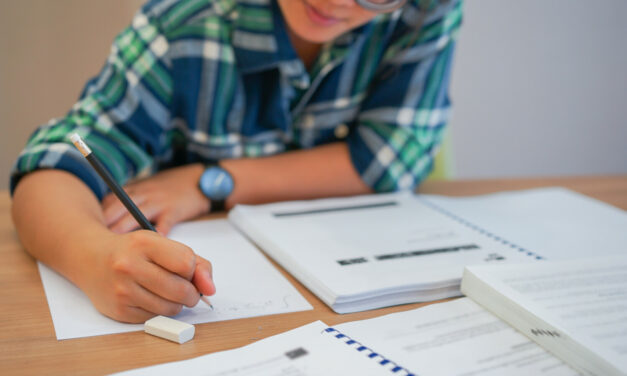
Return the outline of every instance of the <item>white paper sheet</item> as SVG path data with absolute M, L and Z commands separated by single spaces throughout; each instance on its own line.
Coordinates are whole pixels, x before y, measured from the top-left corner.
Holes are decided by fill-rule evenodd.
M 187 223 L 176 226 L 169 237 L 186 244 L 199 255 L 211 261 L 213 265 L 214 280 L 218 292 L 210 298 L 215 310 L 212 310 L 201 301 L 195 308 L 186 308 L 174 318 L 193 324 L 228 320 L 249 317 L 308 310 L 313 308 L 298 292 L 267 260 L 264 256 L 225 220 L 215 220 Z M 143 330 L 143 325 L 124 324 L 108 318 L 98 312 L 83 292 L 70 282 L 43 264 L 39 263 L 39 269 L 54 324 L 57 340 Z
M 497 268 L 482 266 L 469 267 L 468 272 L 494 292 L 514 303 L 503 304 L 504 299 L 488 299 L 487 294 L 482 294 L 477 300 L 545 346 L 573 364 L 598 375 L 627 375 L 627 255 L 594 259 L 582 259 L 567 261 L 538 263 L 534 265 L 502 265 Z M 528 326 L 555 331 L 556 335 L 547 336 L 544 331 L 530 332 Z M 530 317 L 537 317 L 544 325 L 534 326 L 535 320 Z M 515 306 L 505 315 L 505 308 L 511 306 Z M 476 290 L 471 294 L 481 294 L 481 290 Z
M 318 321 L 293 330 L 265 339 L 244 347 L 203 356 L 188 360 L 163 364 L 124 372 L 117 375 L 133 376 L 148 375 L 152 376 L 193 375 L 216 376 L 251 376 L 255 375 L 274 376 L 310 376 L 356 375 L 373 376 L 406 375 L 402 372 L 392 373 L 389 366 L 383 366 L 363 352 L 359 352 L 353 347 L 347 345 L 341 340 L 323 331 L 328 327 L 322 322 Z
M 563 188 L 553 187 L 518 191 L 505 192 L 471 197 L 449 197 L 430 195 L 424 195 L 428 200 L 466 220 L 506 239 L 549 260 L 558 260 L 624 254 L 627 241 L 627 212 L 591 198 Z
M 425 376 L 440 375 L 522 376 L 535 375 L 551 376 L 564 375 L 578 375 L 575 371 L 501 320 L 467 298 L 463 298 L 454 301 L 432 305 L 414 310 L 392 314 L 372 319 L 345 323 L 334 327 L 341 332 L 366 344 L 376 351 L 385 354 L 417 374 Z

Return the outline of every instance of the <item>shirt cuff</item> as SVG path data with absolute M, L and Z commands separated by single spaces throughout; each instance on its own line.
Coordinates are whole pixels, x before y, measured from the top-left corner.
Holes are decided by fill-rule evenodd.
M 41 145 L 36 146 L 36 150 L 27 149 L 23 152 L 15 163 L 12 170 L 10 180 L 10 194 L 12 196 L 21 178 L 31 172 L 43 169 L 56 169 L 66 171 L 76 176 L 88 186 L 100 201 L 109 190 L 106 185 L 82 154 L 71 145 L 64 143 L 55 143 L 53 144 L 47 144 L 43 149 Z
M 433 167 L 432 144 L 422 148 L 415 140 L 411 139 L 399 148 L 395 148 L 392 142 L 376 135 L 374 131 L 365 126 L 359 126 L 346 138 L 352 163 L 364 182 L 376 192 L 387 192 L 413 189 L 426 177 Z

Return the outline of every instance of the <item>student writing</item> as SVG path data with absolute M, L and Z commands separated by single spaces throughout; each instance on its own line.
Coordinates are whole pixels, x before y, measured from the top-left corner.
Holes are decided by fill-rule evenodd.
M 141 322 L 156 314 L 171 315 L 198 302 L 198 291 L 209 296 L 215 292 L 210 261 L 197 257 L 190 248 L 149 231 L 131 231 L 138 225 L 74 148 L 69 138 L 74 131 L 79 133 L 160 233 L 166 234 L 174 224 L 214 210 L 235 205 L 415 188 L 429 172 L 449 115 L 448 87 L 454 46 L 461 20 L 461 1 L 386 0 L 179 0 L 158 0 L 147 3 L 115 41 L 106 63 L 99 75 L 87 83 L 80 99 L 67 115 L 37 129 L 18 158 L 11 179 L 14 221 L 24 247 L 36 258 L 56 269 L 82 289 L 102 313 L 120 321 Z

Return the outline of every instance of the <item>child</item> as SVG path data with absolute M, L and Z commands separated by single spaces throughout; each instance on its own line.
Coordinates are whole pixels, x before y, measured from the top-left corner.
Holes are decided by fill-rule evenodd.
M 155 314 L 172 315 L 198 302 L 200 292 L 208 296 L 215 293 L 210 263 L 185 246 L 149 231 L 133 231 L 139 226 L 70 143 L 69 134 L 78 132 L 121 184 L 160 233 L 166 234 L 175 223 L 237 204 L 346 195 L 414 188 L 429 172 L 449 114 L 448 86 L 454 44 L 461 20 L 461 3 L 414 0 L 159 0 L 149 2 L 134 18 L 131 26 L 118 35 L 102 73 L 88 83 L 79 101 L 64 118 L 54 120 L 37 130 L 16 162 L 11 181 L 14 221 L 24 247 L 36 258 L 56 269 L 82 289 L 103 314 L 124 322 L 142 322 Z

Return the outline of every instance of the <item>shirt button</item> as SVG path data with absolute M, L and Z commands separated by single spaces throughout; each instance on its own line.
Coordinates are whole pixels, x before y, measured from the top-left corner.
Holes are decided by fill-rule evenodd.
M 341 139 L 345 138 L 348 134 L 349 133 L 349 129 L 347 125 L 345 124 L 339 124 L 334 130 L 334 134 L 336 138 Z
M 301 124 L 302 128 L 307 128 L 305 129 L 312 128 L 315 126 L 315 119 L 313 115 L 307 114 L 308 115 L 304 115 L 301 121 Z
M 294 86 L 299 89 L 303 90 L 308 88 L 309 86 L 309 82 L 308 80 L 304 80 L 300 79 L 302 80 L 297 80 L 293 82 Z

